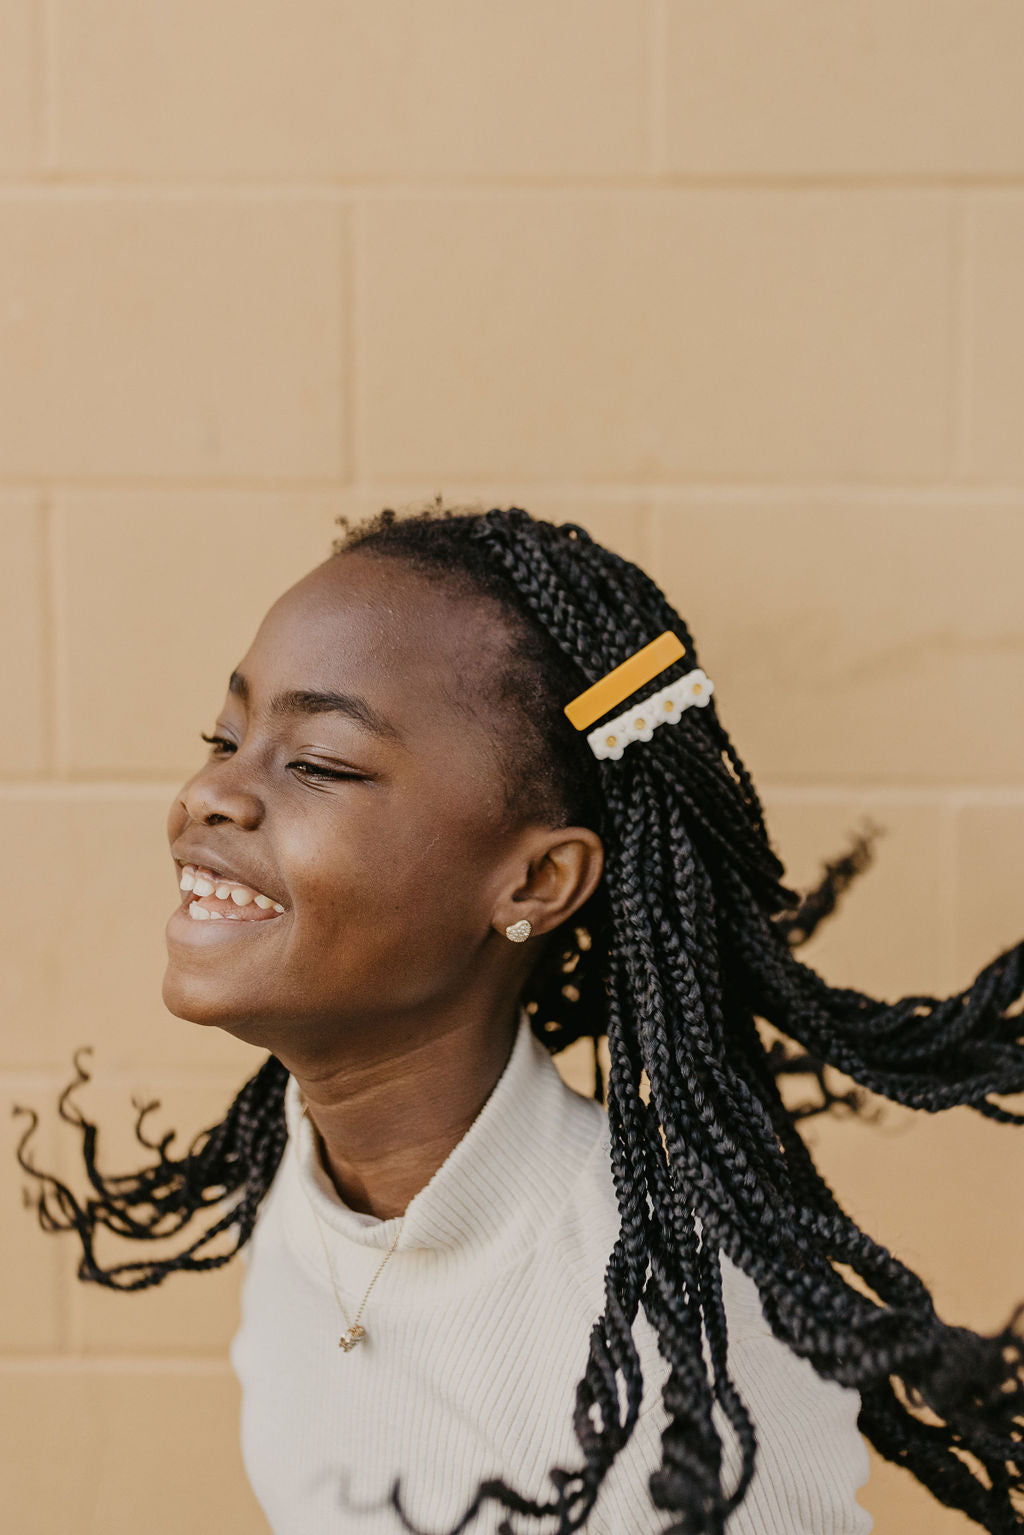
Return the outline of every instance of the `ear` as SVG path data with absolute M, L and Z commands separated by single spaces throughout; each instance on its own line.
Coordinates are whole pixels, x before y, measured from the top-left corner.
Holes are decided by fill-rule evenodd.
M 504 936 L 506 927 L 525 919 L 530 922 L 533 936 L 543 936 L 558 927 L 583 905 L 596 888 L 603 871 L 604 853 L 602 841 L 591 829 L 583 827 L 532 828 L 518 854 L 515 871 L 495 906 L 492 922 L 495 929 Z

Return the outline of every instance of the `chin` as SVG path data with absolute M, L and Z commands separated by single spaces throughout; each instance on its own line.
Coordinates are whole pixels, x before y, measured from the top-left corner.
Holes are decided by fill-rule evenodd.
M 165 974 L 162 987 L 162 998 L 165 1006 L 175 1017 L 207 1027 L 219 1027 L 231 1033 L 242 1034 L 246 1026 L 252 1024 L 252 1011 L 239 1007 L 237 997 L 227 1000 L 212 993 L 212 989 L 192 981 L 185 980 L 175 972 L 174 967 L 169 966 Z

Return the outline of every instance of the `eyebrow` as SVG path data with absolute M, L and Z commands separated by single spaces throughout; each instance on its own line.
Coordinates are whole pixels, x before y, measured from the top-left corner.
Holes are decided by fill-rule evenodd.
M 317 715 L 324 713 L 339 713 L 351 719 L 370 732 L 396 741 L 401 739 L 401 732 L 360 696 L 342 692 L 295 689 L 282 692 L 271 698 L 268 712 L 275 717 L 294 714 Z M 228 685 L 229 692 L 248 703 L 250 696 L 250 688 L 247 680 L 238 670 L 231 672 Z

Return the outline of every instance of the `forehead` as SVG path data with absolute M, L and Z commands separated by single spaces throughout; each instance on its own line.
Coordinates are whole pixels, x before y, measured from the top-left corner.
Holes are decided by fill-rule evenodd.
M 240 669 L 255 690 L 333 689 L 364 693 L 375 709 L 405 731 L 432 723 L 487 722 L 489 700 L 502 694 L 502 673 L 508 664 L 509 639 L 496 601 L 460 591 L 451 581 L 415 570 L 396 560 L 352 553 L 328 559 L 283 594 L 268 612 Z

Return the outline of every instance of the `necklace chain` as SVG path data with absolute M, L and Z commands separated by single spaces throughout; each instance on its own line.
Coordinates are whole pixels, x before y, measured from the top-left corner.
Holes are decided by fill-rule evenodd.
M 328 1248 L 321 1224 L 314 1205 L 303 1185 L 303 1192 L 309 1204 L 322 1244 L 331 1284 L 338 1307 L 346 1324 L 346 1330 L 339 1338 L 339 1346 L 347 1353 L 367 1334 L 360 1321 L 365 1304 L 380 1273 L 394 1252 L 401 1232 L 403 1221 L 399 1222 L 393 1243 L 372 1278 L 358 1308 L 354 1321 L 350 1324 L 339 1294 Z M 316 1156 L 316 1132 L 304 1101 L 302 1114 L 308 1121 L 313 1135 L 314 1151 Z

